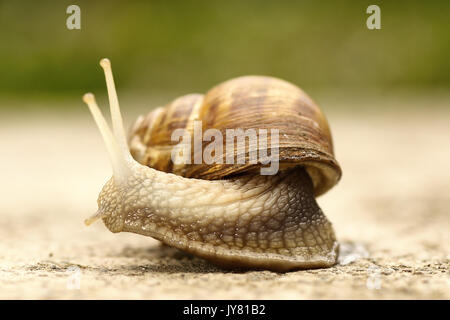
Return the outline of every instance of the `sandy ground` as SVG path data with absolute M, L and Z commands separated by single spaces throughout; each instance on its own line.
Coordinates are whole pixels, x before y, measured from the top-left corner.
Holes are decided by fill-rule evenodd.
M 101 222 L 85 228 L 83 220 L 96 210 L 96 199 L 101 187 L 111 174 L 106 153 L 95 127 L 87 112 L 78 117 L 67 115 L 43 120 L 39 117 L 3 116 L 0 122 L 0 143 L 2 156 L 0 164 L 0 298 L 77 299 L 93 298 L 198 299 L 230 298 L 239 299 L 304 299 L 379 298 L 450 299 L 450 235 L 450 168 L 450 111 L 396 113 L 387 111 L 354 115 L 332 114 L 328 116 L 334 135 L 337 158 L 342 164 L 344 175 L 339 185 L 317 200 L 333 224 L 343 248 L 339 264 L 333 268 L 282 273 L 263 271 L 232 272 L 219 269 L 204 261 L 168 247 L 161 247 L 157 241 L 133 234 L 111 234 Z

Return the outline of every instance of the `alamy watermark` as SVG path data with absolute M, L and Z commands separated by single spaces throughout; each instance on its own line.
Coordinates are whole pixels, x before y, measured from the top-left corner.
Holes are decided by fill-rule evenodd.
M 381 10 L 379 6 L 377 5 L 371 5 L 367 7 L 366 12 L 366 13 L 371 15 L 366 19 L 366 25 L 369 30 L 380 29 L 381 29 Z
M 77 5 L 73 4 L 66 7 L 66 14 L 70 14 L 66 19 L 66 25 L 67 29 L 72 30 L 81 30 L 81 8 Z M 381 29 L 381 8 L 377 5 L 369 5 L 366 10 L 366 13 L 371 15 L 366 19 L 366 25 L 369 30 L 377 29 L 377 30 Z
M 210 128 L 203 133 L 202 121 L 193 121 L 193 132 L 180 128 L 173 131 L 171 137 L 171 142 L 178 142 L 172 150 L 171 159 L 175 165 L 188 164 L 200 164 L 204 163 L 209 165 L 214 164 L 259 164 L 263 165 L 260 170 L 261 175 L 274 175 L 278 172 L 279 166 L 279 130 L 275 129 L 225 129 L 225 139 L 221 130 Z M 204 146 L 204 142 L 209 142 Z
M 69 5 L 66 10 L 66 13 L 71 15 L 67 17 L 66 21 L 66 25 L 67 29 L 72 30 L 80 30 L 81 28 L 81 10 L 79 6 L 77 5 Z
M 66 283 L 66 288 L 69 290 L 79 290 L 81 286 L 81 282 L 82 274 L 81 269 L 77 266 L 71 266 L 67 268 L 66 273 L 68 275 Z
M 366 287 L 371 290 L 380 290 L 382 285 L 381 274 L 381 268 L 375 265 L 372 265 L 367 268 L 368 277 L 366 281 Z

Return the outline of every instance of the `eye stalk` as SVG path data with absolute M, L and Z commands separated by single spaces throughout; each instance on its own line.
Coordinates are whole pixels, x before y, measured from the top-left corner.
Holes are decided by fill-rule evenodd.
M 119 179 L 126 175 L 126 163 L 125 163 L 121 148 L 119 147 L 113 134 L 109 128 L 107 123 L 104 117 L 95 100 L 95 96 L 91 93 L 86 93 L 83 97 L 83 101 L 87 104 L 95 121 L 102 136 L 108 152 L 112 166 L 115 178 Z
M 128 146 L 121 113 L 114 81 L 113 76 L 110 59 L 104 58 L 100 60 L 100 64 L 104 71 L 110 105 L 110 109 L 114 134 L 119 145 L 124 152 L 125 157 L 131 157 Z
M 83 97 L 83 101 L 87 104 L 92 115 L 102 136 L 109 155 L 113 171 L 113 178 L 116 184 L 125 183 L 128 178 L 132 173 L 132 164 L 135 162 L 132 157 L 128 148 L 123 122 L 113 77 L 110 60 L 105 58 L 99 62 L 104 71 L 107 86 L 113 130 L 111 130 L 106 120 L 96 102 L 94 94 L 90 93 L 86 93 Z M 95 215 L 85 221 L 88 226 L 90 224 L 105 215 L 99 210 Z

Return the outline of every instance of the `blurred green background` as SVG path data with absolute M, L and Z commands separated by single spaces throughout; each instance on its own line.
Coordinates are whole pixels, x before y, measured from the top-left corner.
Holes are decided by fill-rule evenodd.
M 155 104 L 163 104 L 176 97 L 191 92 L 204 92 L 219 82 L 244 74 L 260 74 L 276 76 L 290 81 L 305 89 L 315 100 L 325 101 L 328 109 L 346 104 L 343 99 L 334 106 L 335 96 L 343 96 L 349 101 L 396 96 L 409 98 L 422 95 L 424 103 L 415 103 L 420 107 L 427 107 L 431 97 L 447 96 L 450 86 L 450 1 L 256 1 L 16 1 L 0 1 L 0 110 L 49 108 L 70 109 L 80 105 L 80 97 L 84 92 L 93 91 L 103 99 L 106 93 L 103 75 L 98 64 L 99 58 L 108 57 L 112 60 L 116 82 L 121 98 L 139 108 Z M 368 30 L 366 26 L 366 7 L 375 3 L 381 7 L 381 30 Z M 81 7 L 81 30 L 67 30 L 66 25 L 66 9 L 72 3 Z

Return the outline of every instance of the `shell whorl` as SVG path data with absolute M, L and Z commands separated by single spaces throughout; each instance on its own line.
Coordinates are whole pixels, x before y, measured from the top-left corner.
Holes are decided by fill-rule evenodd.
M 129 145 L 132 156 L 140 163 L 162 171 L 169 172 L 186 177 L 205 179 L 221 179 L 248 172 L 252 172 L 261 167 L 260 163 L 252 164 L 248 161 L 250 152 L 259 146 L 247 146 L 246 150 L 224 150 L 223 159 L 227 152 L 232 152 L 234 156 L 241 152 L 245 152 L 245 164 L 198 164 L 174 165 L 171 159 L 172 149 L 179 141 L 171 141 L 171 134 L 176 129 L 183 128 L 192 133 L 194 120 L 201 120 L 203 132 L 211 128 L 217 129 L 225 135 L 225 129 L 279 129 L 279 154 L 280 170 L 296 166 L 304 166 L 312 179 L 316 196 L 323 194 L 337 183 L 341 175 L 341 169 L 334 157 L 332 139 L 327 120 L 319 108 L 306 93 L 293 84 L 276 78 L 260 76 L 246 76 L 229 80 L 218 85 L 205 94 L 191 94 L 180 97 L 171 102 L 163 108 L 158 108 L 150 112 L 147 116 L 138 118 L 129 135 Z M 191 158 L 194 158 L 194 148 L 191 148 Z M 203 147 L 211 142 L 205 141 Z

